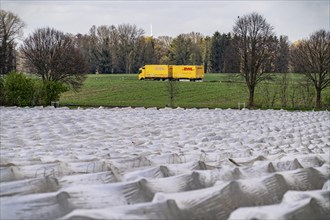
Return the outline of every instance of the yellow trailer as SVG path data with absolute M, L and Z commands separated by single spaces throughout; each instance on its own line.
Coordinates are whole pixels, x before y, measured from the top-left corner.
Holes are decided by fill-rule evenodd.
M 150 79 L 159 80 L 163 80 L 172 78 L 172 69 L 173 69 L 171 65 L 146 65 L 140 68 L 139 69 L 139 74 L 138 76 L 139 80 Z
M 138 69 L 140 70 L 139 71 L 138 78 L 140 80 L 148 79 L 159 80 L 166 80 L 164 79 L 174 80 L 187 79 L 191 81 L 200 80 L 204 79 L 204 66 L 202 65 L 198 66 L 194 65 L 146 65 Z
M 204 66 L 202 65 L 198 66 L 194 65 L 174 65 L 173 67 L 173 71 L 172 78 L 176 80 L 185 79 L 189 79 L 190 81 L 201 80 L 204 78 Z

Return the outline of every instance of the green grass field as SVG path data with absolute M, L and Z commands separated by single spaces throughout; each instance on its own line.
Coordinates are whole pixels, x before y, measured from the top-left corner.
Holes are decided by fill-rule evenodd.
M 72 91 L 62 94 L 60 101 L 60 105 L 94 107 L 100 106 L 111 107 L 155 107 L 160 108 L 168 106 L 169 102 L 168 81 L 139 81 L 136 74 L 102 74 L 94 75 L 88 75 L 88 76 L 82 88 L 78 94 Z M 244 80 L 237 74 L 205 74 L 204 82 L 190 82 L 186 81 L 175 82 L 175 86 L 174 106 L 185 108 L 237 108 L 239 103 L 248 103 L 248 91 Z M 283 92 L 283 86 L 281 86 L 282 74 L 276 74 L 271 81 L 266 81 L 257 86 L 255 97 L 255 103 L 257 108 L 272 108 L 279 109 L 284 107 L 284 102 L 287 109 L 305 109 L 312 108 L 314 104 L 314 88 L 310 85 L 307 86 L 303 84 L 303 76 L 296 74 L 288 74 L 288 85 L 287 92 Z M 324 107 L 326 108 L 330 106 L 330 88 L 322 92 Z

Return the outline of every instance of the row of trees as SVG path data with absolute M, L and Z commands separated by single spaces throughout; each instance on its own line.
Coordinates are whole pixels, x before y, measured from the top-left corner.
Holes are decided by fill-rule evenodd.
M 211 37 L 207 36 L 206 37 L 199 33 L 193 32 L 186 34 L 181 34 L 174 38 L 167 36 L 154 37 L 144 36 L 144 30 L 138 29 L 135 25 L 123 24 L 117 27 L 104 25 L 97 27 L 95 26 L 91 27 L 89 33 L 84 35 L 80 34 L 76 35 L 77 42 L 80 49 L 88 60 L 89 72 L 94 73 L 136 73 L 140 67 L 146 64 L 171 64 L 182 65 L 186 64 L 197 65 L 204 65 L 206 72 L 217 73 L 236 73 L 240 71 L 240 57 L 238 51 L 238 36 L 230 33 L 221 33 L 217 31 Z M 268 60 L 264 67 L 266 72 L 287 72 L 289 69 L 289 44 L 287 36 L 272 36 L 269 50 L 273 50 L 272 59 Z
M 239 38 L 236 34 L 215 32 L 212 36 L 204 36 L 199 33 L 193 32 L 175 37 L 164 36 L 156 37 L 145 36 L 144 30 L 135 25 L 125 24 L 121 24 L 116 27 L 111 25 L 92 26 L 87 34 L 76 34 L 78 35 L 67 34 L 68 38 L 75 42 L 75 47 L 78 48 L 86 62 L 89 73 L 136 73 L 140 67 L 146 64 L 183 64 L 204 65 L 206 72 L 218 73 L 222 72 L 231 73 L 236 73 L 240 71 L 240 57 L 238 53 L 238 45 L 237 43 Z M 1 10 L 0 18 L 1 42 L 0 52 L 1 56 L 1 63 L 0 74 L 5 74 L 17 68 L 17 53 L 22 54 L 21 50 L 16 51 L 16 44 L 15 39 L 21 38 L 25 24 L 17 15 Z M 264 67 L 266 72 L 287 72 L 289 68 L 289 44 L 287 36 L 272 36 L 272 44 L 273 56 Z M 42 31 L 47 31 L 39 29 L 33 34 L 38 35 Z M 46 40 L 38 38 L 41 41 Z
M 273 33 L 273 28 L 260 14 L 252 13 L 238 18 L 235 22 L 232 33 L 224 34 L 216 32 L 210 37 L 197 33 L 181 34 L 174 38 L 168 36 L 154 37 L 144 35 L 144 31 L 135 25 L 123 24 L 116 27 L 103 25 L 98 27 L 92 26 L 87 34 L 66 34 L 51 28 L 42 28 L 37 30 L 25 39 L 21 47 L 16 51 L 15 39 L 21 35 L 24 24 L 17 15 L 1 10 L 0 19 L 0 59 L 0 73 L 5 74 L 16 68 L 17 59 L 15 53 L 22 56 L 24 71 L 39 75 L 45 81 L 58 81 L 77 89 L 82 85 L 85 73 L 136 73 L 138 68 L 146 64 L 183 64 L 204 65 L 206 72 L 240 72 L 245 80 L 249 91 L 249 106 L 254 107 L 254 91 L 257 84 L 265 79 L 265 73 L 276 72 L 286 72 L 291 71 L 305 73 L 307 77 L 314 85 L 316 92 L 316 106 L 320 108 L 321 91 L 330 85 L 329 67 L 330 59 L 330 35 L 329 31 L 321 30 L 315 33 L 308 39 L 290 45 L 287 36 L 278 37 Z

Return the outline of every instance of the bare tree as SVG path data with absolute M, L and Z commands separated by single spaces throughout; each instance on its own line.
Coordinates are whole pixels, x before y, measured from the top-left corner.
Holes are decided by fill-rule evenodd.
M 22 32 L 25 25 L 23 21 L 16 15 L 11 12 L 3 11 L 5 10 L 0 10 L 0 74 L 5 74 L 15 69 L 15 64 L 13 63 L 15 59 L 15 40 L 20 37 L 22 36 L 23 32 Z
M 145 37 L 141 37 L 138 46 L 138 50 L 141 52 L 137 55 L 139 55 L 139 59 L 138 62 L 139 66 L 141 66 L 147 64 L 155 64 L 159 63 L 155 48 L 156 42 L 156 40 L 152 37 L 149 36 Z
M 254 106 L 254 93 L 256 85 L 261 81 L 264 80 L 264 74 L 263 65 L 268 58 L 270 54 L 269 48 L 271 48 L 269 44 L 271 43 L 270 40 L 273 36 L 273 27 L 269 24 L 266 21 L 262 16 L 256 13 L 252 13 L 237 19 L 233 28 L 233 32 L 239 37 L 238 44 L 239 52 L 241 59 L 241 73 L 245 79 L 247 85 L 249 90 L 249 106 L 252 107 Z
M 168 80 L 166 84 L 167 91 L 168 97 L 168 107 L 173 108 L 174 106 L 174 102 L 178 93 L 179 93 L 178 82 L 174 80 Z
M 280 95 L 281 105 L 284 109 L 285 108 L 287 107 L 288 99 L 288 91 L 289 85 L 288 74 L 285 72 L 284 72 L 281 78 L 280 85 L 279 84 L 280 90 Z
M 136 48 L 137 48 L 139 38 L 143 36 L 144 32 L 144 30 L 139 28 L 138 29 L 136 25 L 124 24 L 120 24 L 122 25 L 118 25 L 117 31 L 118 31 L 119 40 L 120 56 L 122 59 L 125 72 L 126 73 L 131 73 L 133 68 L 133 64 L 137 54 Z
M 88 62 L 89 70 L 90 73 L 113 73 L 116 69 L 117 65 L 117 61 L 116 57 L 117 53 L 117 46 L 118 42 L 117 38 L 116 29 L 112 24 L 111 26 L 103 25 L 96 27 L 94 24 L 90 29 L 88 34 L 81 37 L 79 48 L 83 51 Z
M 178 37 L 174 38 L 170 46 L 169 53 L 169 58 L 171 63 L 173 64 L 180 65 L 184 65 L 191 64 L 191 60 L 190 59 L 192 52 L 192 46 L 193 44 L 191 38 L 186 34 L 180 34 Z
M 98 53 L 99 60 L 98 69 L 99 73 L 112 73 L 113 71 L 113 59 L 114 53 L 112 36 L 112 32 L 116 31 L 115 30 L 115 26 L 110 26 L 102 25 L 97 28 L 97 40 L 96 49 Z
M 87 67 L 84 57 L 80 50 L 75 45 L 73 37 L 56 30 L 49 28 L 45 28 L 37 29 L 34 33 L 24 40 L 24 42 L 20 49 L 24 58 L 25 64 L 29 72 L 38 75 L 45 81 L 61 82 L 70 86 L 74 89 L 77 89 L 81 87 L 84 80 Z
M 169 49 L 171 44 L 173 40 L 173 38 L 169 36 L 159 36 L 157 39 L 157 42 L 158 40 L 159 44 L 162 44 L 164 48 Z
M 188 34 L 187 33 L 187 37 L 191 39 L 192 44 L 191 45 L 191 52 L 189 62 L 194 65 L 199 65 L 203 64 L 203 59 L 202 48 L 204 36 L 201 33 L 197 32 L 192 32 Z
M 168 52 L 170 50 L 171 44 L 173 40 L 173 38 L 168 36 L 159 36 L 156 40 L 156 45 L 155 47 L 157 59 L 159 60 L 159 63 L 163 64 L 167 64 L 169 63 L 169 59 Z
M 291 53 L 291 61 L 294 66 L 294 69 L 298 70 L 303 73 L 304 73 L 308 80 L 313 83 L 316 93 L 316 107 L 319 108 L 321 107 L 321 91 L 330 85 L 330 31 L 320 30 L 313 33 L 307 40 L 303 40 L 299 42 L 292 48 Z

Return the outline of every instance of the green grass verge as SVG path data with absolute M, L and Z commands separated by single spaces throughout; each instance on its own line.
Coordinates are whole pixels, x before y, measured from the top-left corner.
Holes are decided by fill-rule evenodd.
M 166 107 L 169 102 L 168 81 L 139 81 L 136 74 L 115 74 L 95 75 L 93 74 L 88 76 L 79 94 L 71 91 L 62 94 L 60 101 L 61 105 L 78 106 L 85 106 L 128 107 L 155 107 L 159 108 Z M 175 82 L 175 87 L 174 106 L 185 108 L 237 108 L 238 103 L 248 102 L 248 91 L 244 80 L 237 74 L 205 74 L 204 82 Z M 313 96 L 312 101 L 308 100 L 308 95 L 303 95 L 305 87 L 302 83 L 303 81 L 303 76 L 298 74 L 288 74 L 288 85 L 285 100 L 283 100 L 283 87 L 281 84 L 282 78 L 282 74 L 276 74 L 271 81 L 266 81 L 257 86 L 255 94 L 255 102 L 257 108 L 284 108 L 283 103 L 289 109 L 305 109 L 312 108 L 314 101 L 314 91 L 311 85 L 308 92 L 309 96 Z M 323 102 L 326 108 L 330 106 L 330 88 L 323 91 Z

